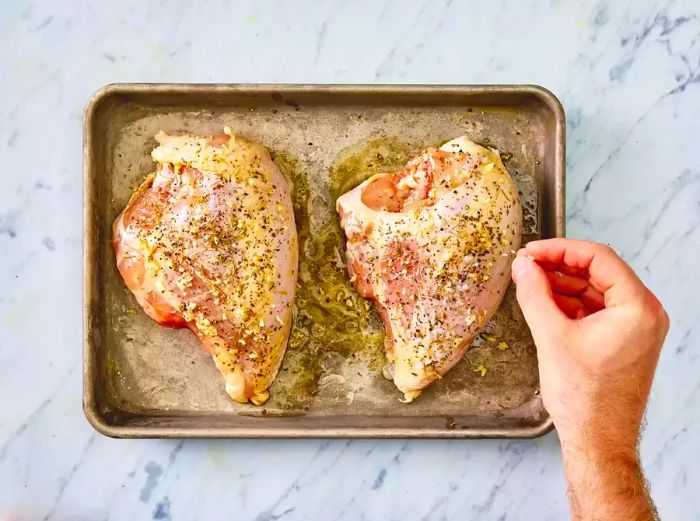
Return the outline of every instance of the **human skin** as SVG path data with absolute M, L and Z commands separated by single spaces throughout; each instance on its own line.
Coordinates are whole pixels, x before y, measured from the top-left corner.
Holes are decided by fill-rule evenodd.
M 566 238 L 530 242 L 518 252 L 512 266 L 512 276 L 517 288 L 517 298 L 537 346 L 542 399 L 557 429 L 561 443 L 573 519 L 582 521 L 622 519 L 636 521 L 657 519 L 655 509 L 648 493 L 638 454 L 638 444 L 643 416 L 662 344 L 669 327 L 669 317 L 658 300 L 629 267 L 609 246 Z

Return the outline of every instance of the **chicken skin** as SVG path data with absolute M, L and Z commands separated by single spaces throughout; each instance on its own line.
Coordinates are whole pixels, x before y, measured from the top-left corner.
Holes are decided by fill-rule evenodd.
M 205 138 L 188 135 L 168 135 L 161 132 L 155 137 L 159 144 L 151 154 L 158 167 L 136 191 L 113 225 L 113 244 L 120 274 L 144 311 L 159 324 L 176 328 L 187 327 L 197 336 L 202 346 L 213 358 L 224 379 L 226 392 L 237 402 L 264 403 L 281 364 L 290 332 L 298 262 L 297 238 L 289 183 L 276 166 L 265 147 L 233 135 L 227 127 L 224 133 Z
M 400 172 L 376 174 L 339 198 L 336 204 L 347 241 L 347 258 L 350 277 L 360 294 L 374 302 L 385 325 L 385 349 L 388 362 L 384 372 L 404 395 L 404 401 L 408 402 L 416 398 L 422 390 L 441 377 L 460 360 L 481 328 L 497 310 L 510 282 L 510 265 L 514 251 L 519 248 L 522 234 L 522 212 L 517 189 L 496 150 L 481 146 L 461 136 L 436 149 L 429 149 L 410 160 Z

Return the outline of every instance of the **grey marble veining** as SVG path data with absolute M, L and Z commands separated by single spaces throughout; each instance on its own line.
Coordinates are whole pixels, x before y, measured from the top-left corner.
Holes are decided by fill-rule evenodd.
M 556 433 L 535 441 L 215 441 L 111 440 L 94 433 L 82 416 L 81 403 L 81 233 L 82 209 L 81 118 L 86 99 L 100 86 L 115 81 L 268 82 L 533 83 L 546 85 L 561 98 L 568 115 L 568 235 L 612 243 L 636 269 L 667 306 L 674 322 L 656 376 L 641 452 L 656 502 L 664 519 L 691 520 L 700 517 L 700 473 L 696 455 L 700 452 L 700 345 L 697 262 L 700 255 L 700 8 L 698 0 L 616 2 L 518 1 L 468 2 L 450 1 L 317 2 L 245 1 L 98 2 L 67 0 L 60 2 L 7 1 L 0 4 L 0 154 L 3 160 L 0 216 L 0 519 L 37 520 L 319 520 L 566 519 L 568 511 Z

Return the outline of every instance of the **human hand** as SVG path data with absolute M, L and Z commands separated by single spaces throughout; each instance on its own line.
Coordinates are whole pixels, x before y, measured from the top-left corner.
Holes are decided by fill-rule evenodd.
M 577 521 L 604 519 L 655 520 L 657 516 L 647 490 L 638 457 L 637 446 L 641 423 L 662 344 L 669 327 L 669 318 L 658 300 L 643 284 L 628 265 L 609 247 L 594 243 L 564 239 L 552 239 L 528 243 L 518 254 L 512 265 L 512 275 L 517 287 L 517 298 L 537 346 L 542 399 L 556 426 L 561 441 L 573 518 Z
M 518 254 L 512 265 L 513 279 L 517 286 L 517 298 L 537 345 L 542 399 L 557 428 L 563 447 L 572 446 L 593 450 L 599 449 L 636 453 L 637 440 L 660 349 L 669 327 L 669 318 L 658 300 L 643 284 L 628 265 L 609 247 L 594 243 L 565 239 L 552 239 L 528 243 Z

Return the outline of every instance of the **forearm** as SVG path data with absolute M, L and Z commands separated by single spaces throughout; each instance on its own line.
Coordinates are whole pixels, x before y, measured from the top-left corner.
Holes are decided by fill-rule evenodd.
M 586 440 L 561 441 L 573 521 L 588 521 L 625 519 L 631 521 L 654 521 L 658 519 L 648 491 L 635 446 L 620 448 Z

